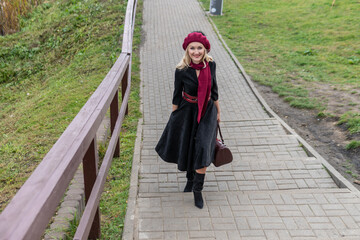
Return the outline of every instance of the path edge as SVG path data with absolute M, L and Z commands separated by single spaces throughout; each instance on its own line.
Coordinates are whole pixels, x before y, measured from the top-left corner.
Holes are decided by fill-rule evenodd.
M 137 136 L 135 142 L 133 158 L 131 174 L 130 183 L 129 194 L 127 202 L 127 209 L 124 222 L 124 228 L 122 236 L 122 240 L 127 240 L 134 239 L 135 222 L 137 221 L 136 214 L 135 209 L 136 211 L 136 206 L 138 189 L 139 171 L 140 167 L 141 149 L 142 142 L 143 124 L 143 118 L 140 118 L 138 122 L 137 131 Z
M 305 150 L 306 151 L 318 159 L 320 159 L 322 164 L 333 179 L 339 188 L 348 188 L 352 192 L 360 196 L 360 191 L 354 186 L 344 177 L 325 159 L 312 147 L 300 136 L 296 132 L 293 128 L 292 128 L 275 113 L 266 102 L 256 88 L 251 79 L 247 74 L 245 70 L 231 50 L 226 43 L 223 38 L 215 24 L 209 15 L 206 11 L 202 3 L 198 0 L 199 5 L 203 10 L 208 20 L 217 36 L 228 53 L 229 54 L 250 88 L 253 93 L 260 103 L 268 113 L 270 115 L 277 119 L 280 123 L 285 129 L 296 137 L 296 138 L 302 145 Z

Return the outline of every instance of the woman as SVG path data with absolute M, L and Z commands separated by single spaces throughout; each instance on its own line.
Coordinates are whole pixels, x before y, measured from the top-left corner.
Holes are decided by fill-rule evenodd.
M 217 122 L 220 122 L 220 109 L 218 99 L 218 89 L 216 79 L 216 65 L 212 58 L 207 54 L 210 50 L 210 43 L 203 32 L 192 32 L 185 38 L 182 46 L 185 51 L 184 57 L 176 67 L 175 76 L 175 83 L 172 104 L 172 113 L 161 137 L 155 149 L 159 155 L 165 162 L 177 163 L 179 171 L 187 171 L 187 181 L 184 192 L 189 192 L 193 191 L 195 204 L 199 209 L 203 208 L 203 200 L 201 192 L 203 187 L 206 170 L 211 163 L 214 157 L 216 136 L 217 132 Z

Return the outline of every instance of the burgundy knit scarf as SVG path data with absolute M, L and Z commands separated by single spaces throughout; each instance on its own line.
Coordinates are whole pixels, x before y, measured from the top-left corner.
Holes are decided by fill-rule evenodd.
M 211 87 L 211 74 L 209 64 L 205 61 L 206 66 L 204 69 L 204 63 L 195 64 L 191 62 L 189 66 L 197 70 L 200 70 L 200 73 L 198 77 L 198 93 L 197 97 L 198 101 L 198 113 L 197 120 L 199 124 L 200 120 L 203 116 L 205 114 L 208 101 L 210 95 Z

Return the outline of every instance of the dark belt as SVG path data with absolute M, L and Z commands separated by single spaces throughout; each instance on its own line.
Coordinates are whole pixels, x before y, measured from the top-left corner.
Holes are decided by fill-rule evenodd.
M 190 95 L 185 92 L 183 92 L 183 98 L 190 103 L 197 103 L 198 101 L 197 96 L 194 96 L 196 97 Z M 210 98 L 210 96 L 208 99 L 209 102 Z

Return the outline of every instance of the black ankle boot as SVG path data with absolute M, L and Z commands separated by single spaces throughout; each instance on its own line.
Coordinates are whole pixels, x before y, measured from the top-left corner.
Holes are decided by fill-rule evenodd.
M 187 181 L 186 185 L 184 189 L 184 192 L 191 192 L 193 187 L 193 183 L 195 171 L 187 171 L 186 178 L 187 176 Z
M 201 209 L 202 209 L 204 204 L 201 191 L 202 191 L 203 187 L 205 174 L 200 174 L 196 172 L 195 175 L 193 183 L 193 190 L 195 206 Z

